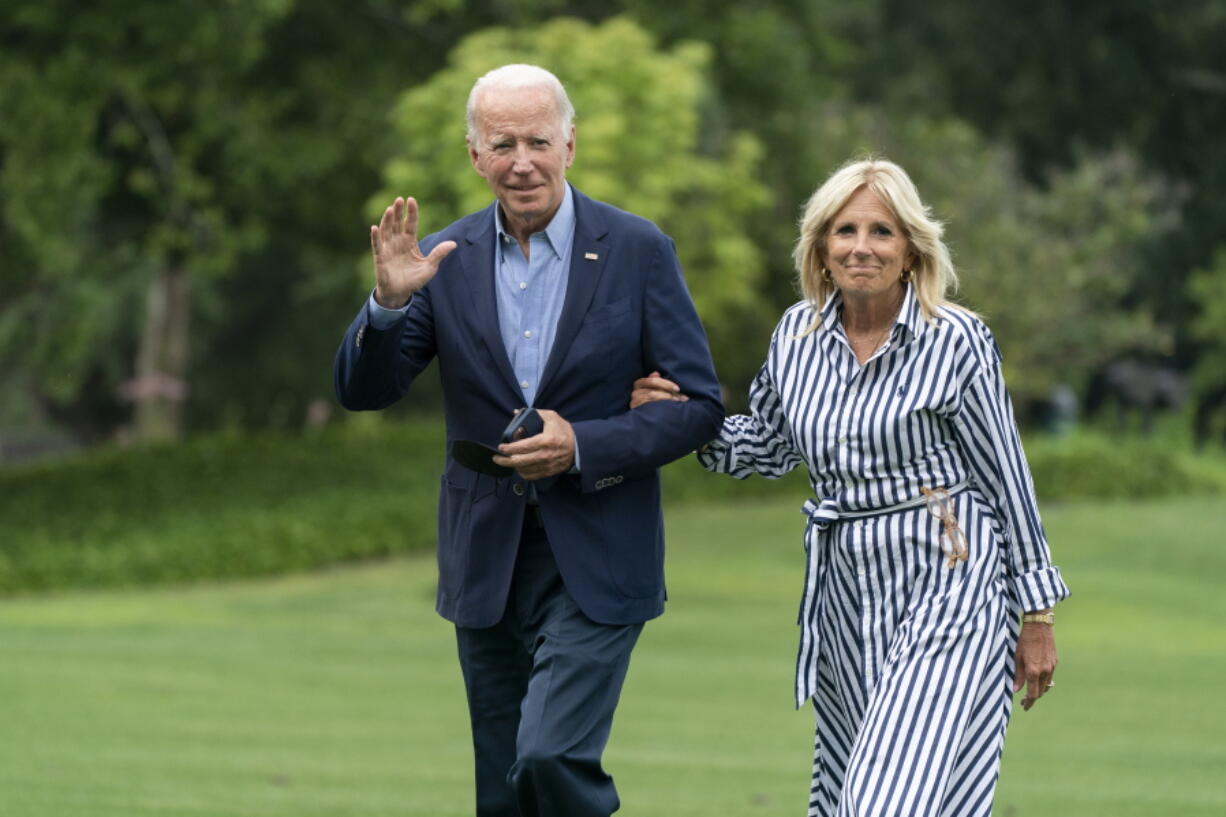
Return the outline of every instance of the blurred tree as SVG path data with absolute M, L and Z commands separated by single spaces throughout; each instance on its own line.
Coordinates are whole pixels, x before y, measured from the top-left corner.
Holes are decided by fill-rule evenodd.
M 3 160 L 5 290 L 0 317 L 0 355 L 19 361 L 46 407 L 86 436 L 106 432 L 119 415 L 115 389 L 126 380 L 125 398 L 136 405 L 136 434 L 148 438 L 175 436 L 181 429 L 187 370 L 192 282 L 224 275 L 238 255 L 257 241 L 261 228 L 238 209 L 225 208 L 221 170 L 237 134 L 265 116 L 239 93 L 242 74 L 258 57 L 262 32 L 285 10 L 282 0 L 264 0 L 220 9 L 153 3 L 98 3 L 86 8 L 63 2 L 18 3 L 5 27 L 0 62 L 0 138 Z
M 465 38 L 450 55 L 447 68 L 403 94 L 394 118 L 401 150 L 386 166 L 386 189 L 370 202 L 369 213 L 375 219 L 394 195 L 414 195 L 422 204 L 423 231 L 437 230 L 459 216 L 486 206 L 492 198 L 486 182 L 473 172 L 464 154 L 464 105 L 474 78 L 499 65 L 516 61 L 541 64 L 563 77 L 577 111 L 577 160 L 567 176 L 585 193 L 653 220 L 674 239 L 694 297 L 706 325 L 721 373 L 748 377 L 759 364 L 765 343 L 747 343 L 740 322 L 763 312 L 766 305 L 759 294 L 763 255 L 745 226 L 767 203 L 766 189 L 757 176 L 761 145 L 747 133 L 722 130 L 704 118 L 713 90 L 707 80 L 711 51 L 703 44 L 682 41 L 666 52 L 657 48 L 649 34 L 627 19 L 612 19 L 596 27 L 575 19 L 560 19 L 526 30 L 492 28 Z M 360 287 L 370 289 L 368 264 L 363 262 Z
M 1190 270 L 1209 263 L 1226 224 L 1226 69 L 1226 5 L 1218 0 L 1174 0 L 1167 2 L 1068 3 L 1061 0 L 1039 0 L 1024 4 L 1002 0 L 935 0 L 922 4 L 898 0 L 878 0 L 881 10 L 880 36 L 866 41 L 866 58 L 854 75 L 858 88 L 885 101 L 893 111 L 952 113 L 972 123 L 986 135 L 1014 146 L 1027 179 L 1043 183 L 1054 166 L 1070 166 L 1087 152 L 1127 147 L 1150 171 L 1185 189 L 1180 219 L 1171 232 L 1155 236 L 1138 249 L 1148 266 L 1162 273 L 1136 278 L 1131 298 L 1147 302 L 1157 318 L 1175 329 L 1175 355 L 1187 367 L 1199 352 L 1188 329 L 1194 309 L 1186 285 Z
M 43 409 L 85 441 L 103 438 L 134 421 L 140 436 L 176 435 L 185 425 L 299 426 L 311 399 L 330 396 L 329 365 L 338 334 L 353 306 L 347 269 L 364 233 L 359 215 L 390 149 L 387 115 L 396 92 L 440 65 L 447 46 L 472 20 L 454 18 L 447 0 L 367 0 L 339 5 L 328 0 L 256 0 L 196 4 L 143 0 L 106 0 L 84 5 L 66 0 L 19 0 L 6 4 L 0 33 L 0 364 L 37 397 Z

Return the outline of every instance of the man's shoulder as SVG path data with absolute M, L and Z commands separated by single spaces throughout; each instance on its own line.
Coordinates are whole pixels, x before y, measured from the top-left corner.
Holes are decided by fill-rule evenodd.
M 585 209 L 589 218 L 594 217 L 602 221 L 608 230 L 626 236 L 646 238 L 655 240 L 668 239 L 655 223 L 646 218 L 620 208 L 610 203 L 589 197 L 582 193 L 578 189 L 574 189 L 576 202 L 576 218 L 583 221 Z

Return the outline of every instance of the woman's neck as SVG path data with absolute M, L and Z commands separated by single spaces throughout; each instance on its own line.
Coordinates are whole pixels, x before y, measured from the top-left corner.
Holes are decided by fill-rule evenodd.
M 851 334 L 863 335 L 882 331 L 894 323 L 903 302 L 904 290 L 901 286 L 869 296 L 862 296 L 852 293 L 843 292 L 843 303 L 842 320 L 845 331 Z

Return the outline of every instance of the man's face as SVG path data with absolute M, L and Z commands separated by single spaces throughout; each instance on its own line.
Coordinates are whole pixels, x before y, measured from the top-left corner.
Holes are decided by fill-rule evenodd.
M 574 127 L 567 133 L 562 131 L 552 95 L 547 89 L 530 87 L 509 89 L 492 88 L 478 96 L 475 112 L 476 133 L 469 143 L 470 158 L 477 173 L 486 179 L 501 205 L 509 230 L 535 232 L 544 228 L 556 212 L 565 195 L 565 171 L 573 161 L 575 149 Z

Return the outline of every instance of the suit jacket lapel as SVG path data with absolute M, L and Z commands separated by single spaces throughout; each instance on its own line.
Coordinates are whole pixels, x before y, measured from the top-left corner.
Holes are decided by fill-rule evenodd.
M 467 282 L 467 291 L 471 296 L 472 315 L 466 319 L 475 323 L 500 375 L 516 394 L 522 396 L 501 335 L 495 288 L 494 263 L 495 245 L 497 238 L 494 228 L 493 205 L 480 215 L 465 235 L 465 245 L 459 248 L 459 256 Z
M 551 351 L 546 364 L 537 393 L 538 401 L 556 375 L 586 315 L 598 282 L 605 268 L 610 247 L 607 228 L 590 200 L 572 187 L 576 218 L 574 242 L 572 248 L 566 295 L 559 318 Z

